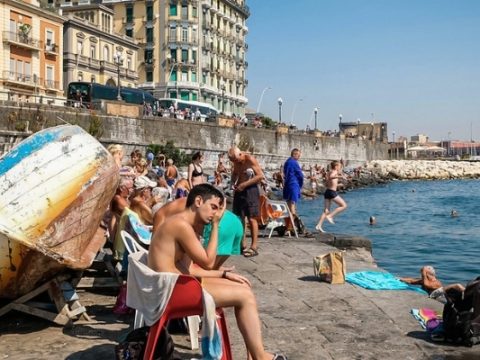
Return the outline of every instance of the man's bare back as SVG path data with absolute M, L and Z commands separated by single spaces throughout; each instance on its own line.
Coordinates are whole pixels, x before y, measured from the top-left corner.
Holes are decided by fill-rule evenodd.
M 184 210 L 186 206 L 187 198 L 179 198 L 165 205 L 158 210 L 155 214 L 153 220 L 153 228 L 152 230 L 155 234 L 156 229 L 164 222 L 166 218 L 171 217 L 170 216 L 178 214 Z

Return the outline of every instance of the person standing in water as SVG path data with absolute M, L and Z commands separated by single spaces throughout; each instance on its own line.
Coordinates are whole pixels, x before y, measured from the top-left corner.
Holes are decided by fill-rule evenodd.
M 316 226 L 316 230 L 321 232 L 325 232 L 322 227 L 323 223 L 325 219 L 332 224 L 334 224 L 334 217 L 347 208 L 347 204 L 337 193 L 338 179 L 344 179 L 345 177 L 342 173 L 342 164 L 338 161 L 332 161 L 330 167 L 330 171 L 326 175 L 326 189 L 324 195 L 325 200 L 324 205 L 324 210 Z M 332 202 L 333 202 L 339 206 L 330 213 Z

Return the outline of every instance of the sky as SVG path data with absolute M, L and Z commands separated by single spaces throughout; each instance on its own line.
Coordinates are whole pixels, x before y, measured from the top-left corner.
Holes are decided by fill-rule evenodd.
M 282 98 L 282 121 L 288 124 L 293 123 L 299 128 L 314 127 L 314 108 L 317 108 L 317 126 L 321 131 L 338 129 L 339 114 L 344 122 L 387 122 L 390 140 L 395 137 L 425 134 L 432 140 L 480 140 L 480 0 L 247 0 L 251 14 L 247 21 L 248 33 L 247 71 L 249 108 L 260 111 L 275 120 L 279 118 L 278 98 Z

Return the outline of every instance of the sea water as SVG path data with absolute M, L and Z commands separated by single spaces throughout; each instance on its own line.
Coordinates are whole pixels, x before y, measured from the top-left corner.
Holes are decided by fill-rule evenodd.
M 424 265 L 431 265 L 436 268 L 439 279 L 444 283 L 466 282 L 480 275 L 480 180 L 449 180 L 447 181 L 395 181 L 384 185 L 358 189 L 340 195 L 348 204 L 347 210 L 336 217 L 334 226 L 325 221 L 323 227 L 326 232 L 364 236 L 372 241 L 374 257 L 379 266 L 397 276 L 419 277 L 419 269 Z M 323 208 L 323 195 L 313 200 L 301 200 L 298 205 L 298 212 L 309 230 L 314 229 Z M 372 226 L 368 224 L 370 216 L 375 216 L 377 224 Z M 456 210 L 458 217 L 451 217 L 452 209 Z

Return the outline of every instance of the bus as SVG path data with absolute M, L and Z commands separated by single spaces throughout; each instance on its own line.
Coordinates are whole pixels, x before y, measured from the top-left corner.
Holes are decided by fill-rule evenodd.
M 116 87 L 104 85 L 96 83 L 84 82 L 72 82 L 68 84 L 67 95 L 67 101 L 74 106 L 79 106 L 89 108 L 91 108 L 93 103 L 103 100 L 117 100 L 118 92 L 118 88 Z M 120 94 L 123 101 L 132 104 L 142 104 L 147 103 L 151 105 L 153 110 L 156 105 L 156 100 L 151 93 L 139 89 L 127 87 L 120 87 Z
M 190 101 L 178 99 L 170 98 L 162 98 L 157 100 L 157 108 L 159 112 L 162 110 L 167 111 L 173 105 L 174 109 L 182 111 L 186 110 L 187 108 L 192 112 L 196 112 L 197 108 L 200 112 L 200 121 L 204 122 L 207 121 L 215 121 L 218 114 L 218 110 L 210 104 L 196 101 Z

